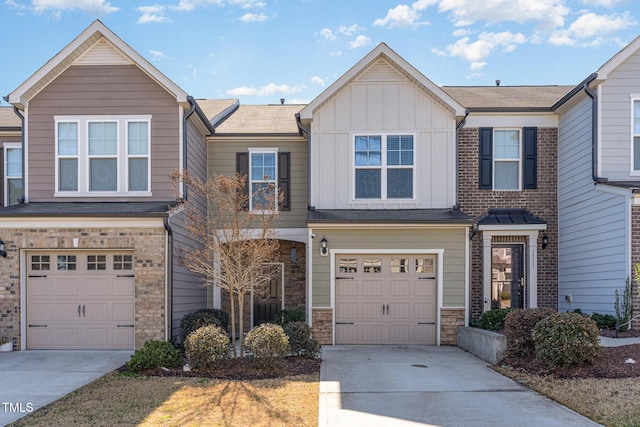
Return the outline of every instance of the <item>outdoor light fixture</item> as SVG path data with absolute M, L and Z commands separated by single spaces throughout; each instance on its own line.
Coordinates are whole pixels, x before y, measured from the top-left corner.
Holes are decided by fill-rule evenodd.
M 546 249 L 547 246 L 549 242 L 549 239 L 547 235 L 544 235 L 542 238 L 542 249 Z
M 320 242 L 321 244 L 321 255 L 324 256 L 328 255 L 328 251 L 327 244 L 328 242 L 325 236 L 324 238 L 324 235 Z
M 7 254 L 5 250 L 5 244 L 3 240 L 0 240 L 0 256 L 3 256 L 1 257 L 6 258 L 7 256 Z

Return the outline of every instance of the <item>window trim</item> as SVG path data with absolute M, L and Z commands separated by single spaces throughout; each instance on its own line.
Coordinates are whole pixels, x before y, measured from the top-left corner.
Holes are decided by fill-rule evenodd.
M 54 116 L 55 138 L 55 184 L 54 197 L 145 197 L 152 196 L 151 185 L 151 125 L 152 115 L 108 115 L 102 116 L 88 115 L 86 116 Z M 115 191 L 90 191 L 90 160 L 96 158 L 113 158 L 113 155 L 90 155 L 88 138 L 89 132 L 89 124 L 97 122 L 115 122 L 117 127 L 117 144 L 115 157 L 117 161 L 117 182 Z M 146 122 L 148 127 L 147 137 L 147 155 L 128 155 L 128 126 L 129 122 Z M 58 155 L 59 137 L 58 132 L 60 123 L 77 123 L 78 139 L 77 155 Z M 129 158 L 147 158 L 147 190 L 137 191 L 129 191 Z M 59 162 L 60 158 L 76 158 L 78 163 L 77 190 L 73 191 L 59 189 L 60 181 L 60 171 Z
M 279 162 L 279 148 L 275 147 L 265 147 L 255 148 L 249 147 L 248 150 L 249 155 L 248 164 L 248 174 L 247 178 L 248 182 L 249 211 L 258 213 L 265 212 L 263 213 L 278 212 L 279 209 L 277 201 L 279 193 L 279 184 L 278 186 L 279 178 L 278 174 Z M 273 183 L 276 193 L 276 209 L 272 210 L 253 209 L 253 182 L 254 184 L 252 161 L 254 154 L 273 154 L 275 159 L 274 174 L 274 179 L 266 181 L 263 179 L 255 180 L 256 183 Z
M 9 180 L 22 180 L 23 198 L 24 196 L 24 173 L 22 161 L 20 163 L 21 175 L 17 176 L 13 175 L 9 175 L 7 160 L 8 160 L 8 151 L 14 149 L 18 149 L 22 150 L 22 144 L 19 142 L 4 142 L 3 145 L 3 166 L 2 164 L 3 172 L 3 206 L 9 206 Z M 22 151 L 21 153 L 21 160 L 22 158 Z
M 635 105 L 637 101 L 639 110 L 640 108 L 640 95 L 632 95 L 630 98 L 631 105 L 630 103 L 630 176 L 640 176 L 640 168 L 636 169 L 635 166 L 635 137 L 640 138 L 640 132 L 635 133 Z M 640 114 L 640 110 L 638 113 Z
M 523 137 L 523 128 L 510 127 L 506 128 L 498 127 L 500 128 L 493 128 L 492 133 L 492 191 L 504 192 L 505 191 L 523 191 L 523 163 L 524 157 L 523 146 L 524 142 Z M 517 188 L 507 189 L 497 189 L 495 184 L 496 174 L 496 162 L 513 162 L 517 160 L 513 158 L 505 159 L 496 159 L 496 131 L 517 131 L 519 139 L 519 153 L 517 161 L 518 163 L 518 170 L 517 175 L 518 183 Z
M 350 160 L 351 174 L 351 203 L 358 203 L 377 202 L 398 203 L 403 203 L 416 201 L 416 166 L 417 152 L 416 133 L 412 132 L 352 132 L 350 136 L 351 140 Z M 356 137 L 361 136 L 381 136 L 381 162 L 380 166 L 357 166 L 355 157 L 356 149 Z M 388 145 L 388 136 L 411 136 L 413 144 L 413 158 L 412 165 L 387 165 Z M 359 169 L 374 170 L 380 169 L 381 173 L 381 188 L 381 198 L 356 198 L 356 171 Z M 412 169 L 412 197 L 407 197 L 389 198 L 387 184 L 387 171 L 390 169 Z

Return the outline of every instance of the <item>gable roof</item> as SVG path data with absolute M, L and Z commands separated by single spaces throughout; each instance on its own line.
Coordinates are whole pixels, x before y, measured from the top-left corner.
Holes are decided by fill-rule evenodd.
M 597 70 L 598 79 L 606 79 L 609 73 L 613 71 L 621 64 L 640 49 L 640 36 L 638 36 L 630 43 L 622 49 L 617 53 Z
M 299 135 L 295 114 L 304 106 L 300 105 L 285 104 L 287 105 L 271 104 L 273 105 L 240 105 L 236 111 L 216 127 L 216 134 L 260 134 Z
M 20 129 L 22 125 L 20 118 L 16 115 L 12 107 L 2 106 L 0 109 L 0 129 L 10 128 L 11 129 Z
M 574 86 L 562 86 L 553 85 L 549 86 L 445 86 L 441 88 L 466 108 L 471 109 L 519 109 L 526 110 L 543 109 L 550 110 L 553 105 L 565 95 L 572 90 Z
M 163 74 L 149 62 L 123 41 L 100 21 L 96 20 L 71 42 L 10 94 L 7 98 L 11 104 L 22 108 L 38 93 L 70 66 L 74 64 L 127 63 L 136 65 L 146 74 L 176 98 L 177 103 L 187 103 L 187 93 Z
M 463 107 L 454 99 L 420 72 L 384 43 L 380 43 L 371 51 L 304 108 L 300 112 L 301 119 L 311 119 L 314 111 L 369 68 L 381 58 L 385 60 L 393 67 L 423 89 L 440 102 L 454 112 L 456 116 L 463 116 L 465 112 Z

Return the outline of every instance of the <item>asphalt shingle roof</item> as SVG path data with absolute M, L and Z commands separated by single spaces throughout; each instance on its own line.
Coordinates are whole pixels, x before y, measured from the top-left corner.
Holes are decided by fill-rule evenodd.
M 560 86 L 555 85 L 551 86 L 443 86 L 442 89 L 466 108 L 549 108 L 575 87 L 573 86 Z
M 0 217 L 9 217 L 18 216 L 23 217 L 30 216 L 79 217 L 88 216 L 111 217 L 149 216 L 158 217 L 167 216 L 168 212 L 175 203 L 167 201 L 168 202 L 34 202 L 16 205 L 0 208 Z
M 307 223 L 472 223 L 472 218 L 458 209 L 418 209 L 396 210 L 379 209 L 369 210 L 360 210 L 347 209 L 343 210 L 319 210 L 307 211 Z

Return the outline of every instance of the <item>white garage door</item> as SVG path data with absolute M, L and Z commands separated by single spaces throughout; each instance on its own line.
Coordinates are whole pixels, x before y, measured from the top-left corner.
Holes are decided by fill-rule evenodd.
M 337 255 L 335 276 L 336 302 L 335 324 L 336 344 L 436 344 L 436 293 L 435 256 L 413 255 Z
M 27 349 L 134 349 L 134 291 L 133 258 L 131 253 L 65 252 L 31 252 L 27 254 L 28 269 L 27 288 Z

